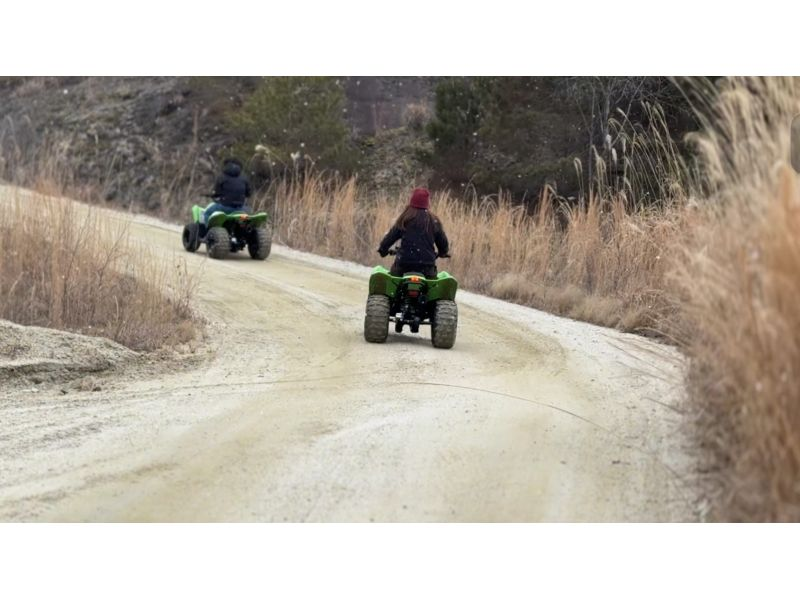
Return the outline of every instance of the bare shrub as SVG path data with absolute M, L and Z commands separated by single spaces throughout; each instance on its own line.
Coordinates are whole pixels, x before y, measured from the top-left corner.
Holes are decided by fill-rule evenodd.
M 432 118 L 432 112 L 429 106 L 423 103 L 411 103 L 404 109 L 402 119 L 405 126 L 414 131 L 421 132 Z

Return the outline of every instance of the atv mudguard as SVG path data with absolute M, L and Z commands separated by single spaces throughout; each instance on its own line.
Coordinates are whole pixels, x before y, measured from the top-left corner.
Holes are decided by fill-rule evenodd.
M 244 216 L 247 221 L 256 227 L 264 225 L 268 219 L 267 213 L 263 212 L 248 214 L 244 212 L 234 212 L 227 214 L 221 211 L 212 213 L 207 224 L 208 228 L 219 226 L 223 226 L 226 221 L 233 220 L 240 220 Z M 193 205 L 192 210 L 192 214 L 193 222 L 200 222 L 203 212 L 208 208 L 197 205 Z
M 387 268 L 380 266 L 375 266 L 369 280 L 369 295 L 384 295 L 394 299 L 396 293 L 404 278 L 412 277 L 410 273 L 399 277 L 392 276 Z M 435 279 L 426 279 L 428 301 L 447 300 L 454 300 L 458 285 L 457 280 L 447 272 L 440 272 Z

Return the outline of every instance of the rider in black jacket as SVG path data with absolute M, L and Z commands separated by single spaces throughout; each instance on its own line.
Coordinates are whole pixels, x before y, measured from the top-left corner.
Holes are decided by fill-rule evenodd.
M 430 195 L 427 189 L 420 188 L 413 191 L 409 204 L 381 242 L 378 251 L 383 258 L 387 255 L 390 248 L 396 241 L 402 240 L 391 271 L 392 276 L 400 276 L 408 272 L 419 272 L 428 278 L 435 278 L 437 274 L 436 259 L 447 255 L 449 250 L 449 243 L 440 220 L 430 212 Z
M 227 213 L 238 211 L 249 211 L 245 203 L 251 194 L 251 188 L 248 179 L 241 174 L 242 164 L 238 159 L 230 158 L 223 163 L 223 173 L 216 180 L 212 196 L 216 201 L 206 208 L 201 225 L 201 236 L 205 236 L 207 219 L 215 212 L 220 211 Z
M 250 197 L 251 193 L 250 183 L 246 177 L 241 175 L 242 165 L 238 159 L 227 159 L 224 163 L 223 172 L 216 180 L 214 190 L 214 198 L 219 200 L 219 203 L 224 206 L 236 209 L 240 209 L 244 206 L 246 199 Z

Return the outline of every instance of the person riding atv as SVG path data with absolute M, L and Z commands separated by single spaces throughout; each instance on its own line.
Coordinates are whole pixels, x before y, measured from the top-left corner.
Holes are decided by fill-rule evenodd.
M 364 338 L 369 343 L 382 343 L 387 340 L 389 324 L 394 322 L 394 331 L 399 334 L 407 326 L 412 334 L 418 333 L 423 325 L 430 326 L 432 343 L 435 348 L 448 349 L 453 347 L 456 339 L 458 320 L 458 311 L 455 298 L 459 282 L 447 272 L 438 273 L 435 263 L 436 259 L 449 257 L 449 242 L 439 219 L 430 212 L 430 195 L 427 189 L 419 188 L 413 191 L 409 204 L 381 242 L 378 251 L 382 257 L 396 255 L 390 271 L 380 265 L 375 267 L 370 277 L 364 324 Z M 396 249 L 390 247 L 399 240 L 402 244 Z
M 246 201 L 251 195 L 251 187 L 247 178 L 241 174 L 243 166 L 237 158 L 227 158 L 223 164 L 223 172 L 216 180 L 213 193 L 211 197 L 216 200 L 205 209 L 200 225 L 200 236 L 205 237 L 207 231 L 206 227 L 209 217 L 215 212 L 223 212 L 227 214 L 234 212 L 250 212 L 250 208 L 245 205 Z
M 381 242 L 377 253 L 386 258 L 392 245 L 400 239 L 401 243 L 390 271 L 392 276 L 401 276 L 408 272 L 419 272 L 431 280 L 437 277 L 436 258 L 448 256 L 449 243 L 440 220 L 430 210 L 430 192 L 424 188 L 416 188 L 412 193 L 409 203 Z
M 251 195 L 251 188 L 248 179 L 241 175 L 242 163 L 234 158 L 225 160 L 222 175 L 218 177 L 215 183 L 214 192 L 210 195 L 215 201 L 205 207 L 196 204 L 191 207 L 191 221 L 186 224 L 182 232 L 182 242 L 185 250 L 193 254 L 201 245 L 205 244 L 209 257 L 216 259 L 224 259 L 231 254 L 242 250 L 246 247 L 252 259 L 263 260 L 267 258 L 271 250 L 272 233 L 267 212 L 262 211 L 255 214 L 245 203 Z

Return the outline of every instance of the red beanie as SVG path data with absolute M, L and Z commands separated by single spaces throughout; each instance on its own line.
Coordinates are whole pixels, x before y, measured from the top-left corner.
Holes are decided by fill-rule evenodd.
M 428 190 L 424 188 L 416 188 L 412 193 L 410 200 L 410 206 L 419 209 L 429 209 L 430 205 L 430 195 Z

